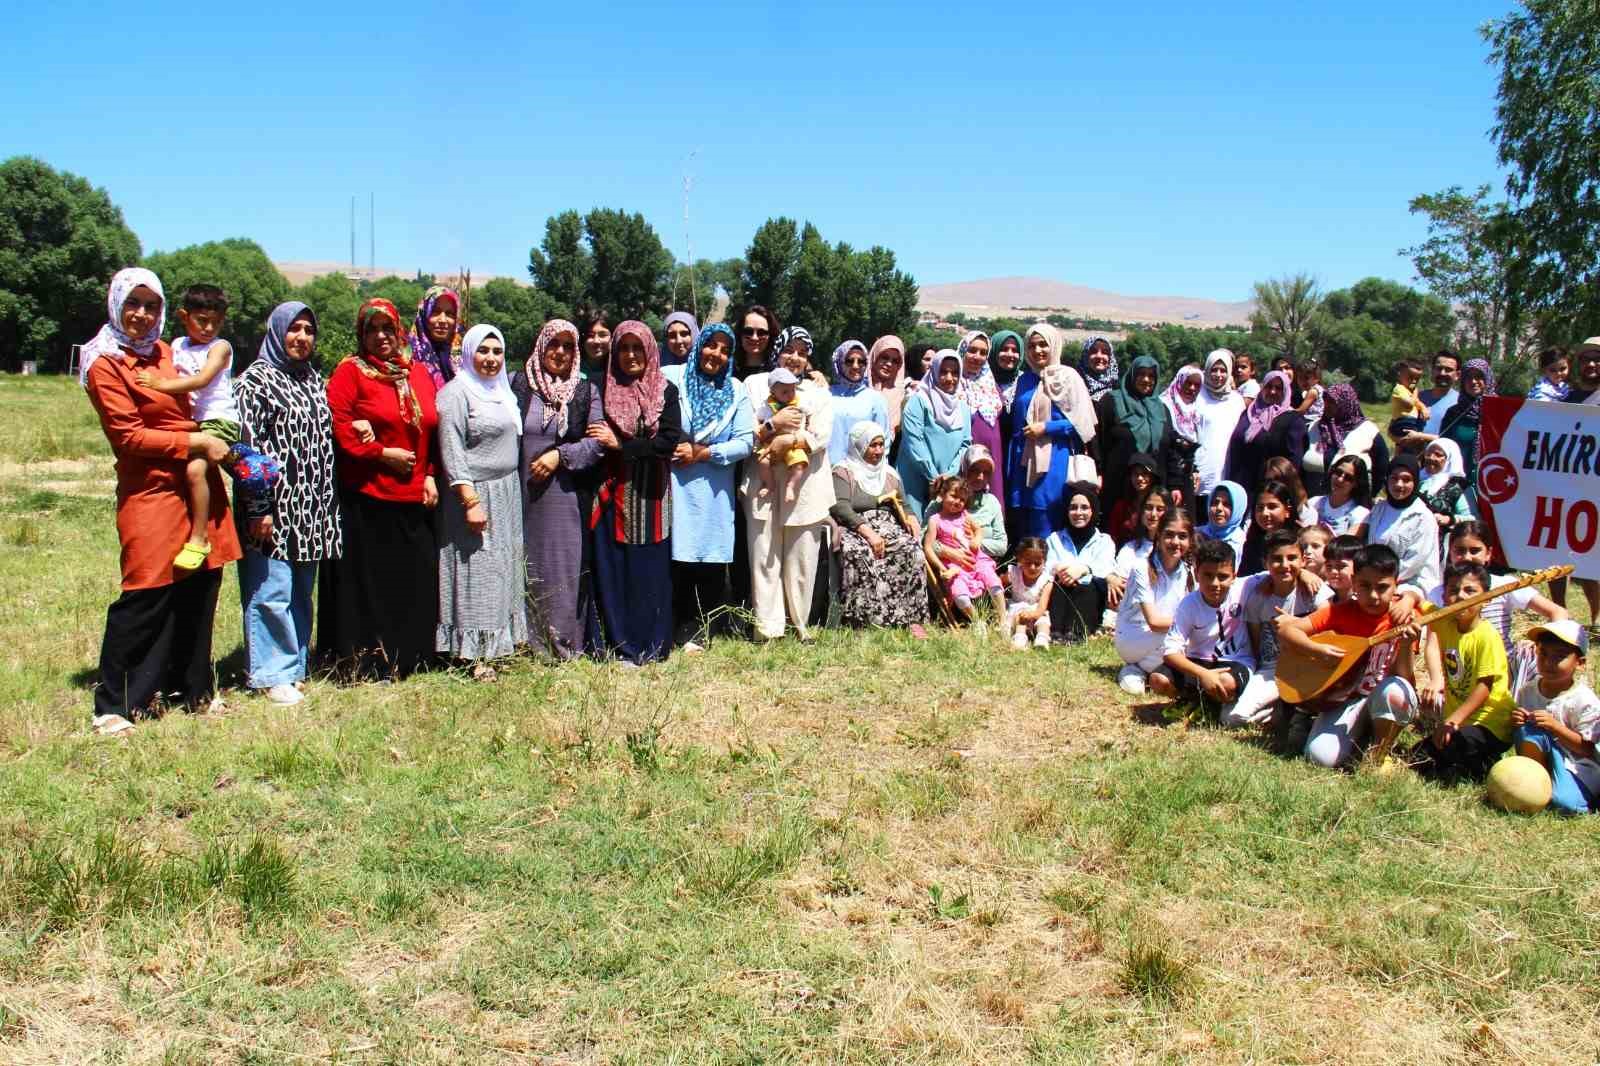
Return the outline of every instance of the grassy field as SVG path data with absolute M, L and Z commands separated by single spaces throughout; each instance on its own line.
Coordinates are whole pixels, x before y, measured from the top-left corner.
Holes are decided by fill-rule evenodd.
M 0 1061 L 11 1063 L 606 1063 L 1593 1062 L 1600 1039 L 1600 820 L 1508 817 L 1484 806 L 1476 789 L 1438 789 L 1411 778 L 1327 773 L 1270 755 L 1256 739 L 1174 722 L 1117 691 L 1110 642 L 1018 655 L 970 634 L 824 633 L 816 647 L 716 642 L 705 655 L 630 672 L 593 664 L 512 666 L 490 687 L 447 673 L 382 687 L 311 686 L 311 700 L 286 711 L 242 692 L 236 585 L 226 581 L 216 640 L 229 709 L 218 716 L 172 715 L 119 741 L 86 732 L 103 610 L 117 592 L 109 454 L 74 384 L 0 377 Z

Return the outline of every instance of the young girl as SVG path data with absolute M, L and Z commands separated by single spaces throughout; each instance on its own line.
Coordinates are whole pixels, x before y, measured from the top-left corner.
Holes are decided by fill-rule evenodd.
M 1262 472 L 1262 481 L 1280 481 L 1291 489 L 1296 503 L 1295 510 L 1298 526 L 1305 527 L 1317 525 L 1319 520 L 1297 469 L 1290 460 L 1282 456 L 1275 456 L 1267 459 Z
M 1385 489 L 1385 498 L 1375 504 L 1365 525 L 1355 532 L 1364 537 L 1367 544 L 1382 544 L 1391 548 L 1399 557 L 1401 565 L 1396 579 L 1402 585 L 1410 584 L 1422 589 L 1431 589 L 1440 583 L 1441 574 L 1438 526 L 1431 512 L 1418 494 L 1419 466 L 1415 455 L 1403 452 L 1391 462 Z
M 1511 686 L 1513 691 L 1534 674 L 1536 650 L 1528 640 L 1512 641 L 1513 618 L 1516 611 L 1527 611 L 1546 621 L 1560 621 L 1570 617 L 1566 609 L 1530 586 L 1488 601 L 1481 606 L 1480 618 L 1499 634 L 1509 657 Z M 1470 563 L 1488 567 L 1492 558 L 1486 527 L 1474 520 L 1464 520 L 1455 525 L 1448 542 L 1448 562 L 1452 565 Z M 1442 583 L 1426 589 L 1429 601 L 1436 606 L 1444 606 L 1445 592 Z M 1498 575 L 1491 578 L 1491 589 L 1517 581 L 1516 575 Z
M 972 619 L 975 600 L 987 593 L 1001 621 L 1006 618 L 1003 588 L 993 560 L 982 548 L 982 532 L 977 522 L 967 511 L 970 491 L 964 478 L 954 475 L 943 475 L 934 481 L 931 495 L 940 502 L 940 509 L 929 517 L 923 542 L 924 552 L 930 564 L 943 576 L 956 608 L 965 619 Z M 947 562 L 939 557 L 937 548 L 941 546 L 971 555 L 972 562 L 966 564 L 958 557 Z
M 1198 530 L 1199 535 L 1208 539 L 1225 541 L 1234 549 L 1236 562 L 1241 552 L 1246 534 L 1246 523 L 1249 517 L 1248 500 L 1244 489 L 1235 482 L 1221 481 L 1213 490 L 1207 502 L 1207 511 L 1210 521 Z
M 1439 525 L 1442 538 L 1448 537 L 1450 529 L 1459 521 L 1469 521 L 1474 517 L 1467 496 L 1464 464 L 1459 446 L 1453 439 L 1438 437 L 1429 443 L 1422 453 L 1421 465 L 1424 476 L 1418 491 L 1424 502 L 1433 513 Z
M 1372 491 L 1369 472 L 1365 461 L 1357 456 L 1345 456 L 1335 463 L 1329 474 L 1330 491 L 1327 495 L 1314 497 L 1309 502 L 1315 513 L 1317 523 L 1328 527 L 1335 536 L 1354 532 L 1367 521 L 1372 505 Z
M 1242 577 L 1260 573 L 1267 567 L 1264 544 L 1267 534 L 1279 529 L 1286 529 L 1297 535 L 1300 527 L 1293 491 L 1281 481 L 1267 481 L 1262 486 L 1256 500 L 1251 521 L 1241 550 L 1238 574 Z
M 1134 500 L 1134 509 L 1138 519 L 1138 531 L 1122 545 L 1115 556 L 1111 574 L 1107 577 L 1108 593 L 1108 611 L 1117 609 L 1124 594 L 1132 571 L 1146 561 L 1155 543 L 1156 532 L 1171 505 L 1163 488 L 1152 485 Z
M 1567 351 L 1560 347 L 1551 347 L 1540 353 L 1539 360 L 1541 376 L 1527 394 L 1528 400 L 1565 401 L 1569 394 L 1568 378 L 1570 369 L 1570 361 Z
M 1121 545 L 1132 539 L 1139 539 L 1142 534 L 1142 525 L 1140 517 L 1140 502 L 1146 493 L 1156 482 L 1156 463 L 1153 457 L 1145 453 L 1136 453 L 1128 460 L 1128 490 L 1112 507 L 1108 515 L 1106 526 L 1116 544 Z
M 1047 565 L 1056 583 L 1051 602 L 1052 630 L 1072 642 L 1083 640 L 1101 624 L 1108 595 L 1107 580 L 1114 564 L 1115 547 L 1109 535 L 1097 528 L 1099 501 L 1094 486 L 1084 483 L 1072 483 L 1067 488 L 1067 527 L 1051 534 L 1047 541 L 1048 551 Z
M 1302 569 L 1319 577 L 1324 577 L 1326 553 L 1334 535 L 1327 528 L 1318 524 L 1302 526 L 1298 539 L 1302 554 Z
M 1033 631 L 1033 644 L 1037 647 L 1048 647 L 1050 642 L 1049 603 L 1053 581 L 1047 562 L 1048 549 L 1045 541 L 1036 537 L 1026 537 L 1018 543 L 1014 561 L 1008 569 L 1007 582 L 1007 619 L 1012 632 L 1012 646 L 1018 650 L 1025 650 L 1029 644 L 1029 629 Z
M 1193 585 L 1188 561 L 1194 538 L 1193 520 L 1184 508 L 1168 509 L 1159 526 L 1155 538 L 1156 546 L 1143 565 L 1134 568 L 1117 614 L 1114 646 L 1125 664 L 1118 674 L 1118 682 L 1123 691 L 1133 695 L 1145 694 L 1147 674 L 1162 665 L 1164 639 L 1177 606 Z

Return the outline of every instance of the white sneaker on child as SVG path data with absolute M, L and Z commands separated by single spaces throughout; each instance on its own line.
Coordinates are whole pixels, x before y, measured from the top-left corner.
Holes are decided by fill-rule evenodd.
M 1051 640 L 1049 629 L 1041 629 L 1035 633 L 1034 642 L 1034 646 L 1040 648 L 1049 648 Z
M 304 701 L 306 697 L 302 691 L 292 684 L 285 683 L 272 686 L 265 691 L 266 698 L 273 703 L 284 706 L 296 705 Z
M 1118 673 L 1118 684 L 1122 691 L 1132 695 L 1144 695 L 1147 690 L 1145 674 L 1137 665 L 1127 664 Z
M 1014 649 L 1019 650 L 1025 650 L 1028 646 L 1028 638 L 1025 630 L 1020 626 L 1016 628 L 1011 637 L 1011 642 Z

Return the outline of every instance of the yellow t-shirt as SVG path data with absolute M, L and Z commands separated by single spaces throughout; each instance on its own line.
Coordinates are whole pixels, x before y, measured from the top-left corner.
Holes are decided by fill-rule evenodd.
M 1418 395 L 1412 389 L 1396 382 L 1391 395 L 1391 418 L 1416 417 L 1426 417 L 1426 406 L 1422 404 Z
M 1444 710 L 1446 716 L 1452 715 L 1482 678 L 1492 678 L 1490 694 L 1481 707 L 1462 724 L 1483 726 L 1504 741 L 1510 741 L 1512 730 L 1510 716 L 1516 702 L 1509 691 L 1507 655 L 1498 631 L 1479 617 L 1467 633 L 1458 631 L 1455 616 L 1432 623 L 1431 627 L 1438 638 L 1446 675 Z

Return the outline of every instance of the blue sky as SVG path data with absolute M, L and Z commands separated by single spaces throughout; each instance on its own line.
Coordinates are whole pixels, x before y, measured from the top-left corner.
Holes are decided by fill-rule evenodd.
M 1342 5 L 1018 2 L 1003 7 L 939 4 L 418 4 L 397 0 L 362 15 L 332 3 L 259 6 L 212 4 L 197 27 L 194 5 L 47 4 L 8 26 L 8 62 L 0 68 L 0 155 L 32 154 L 108 189 L 150 252 L 233 235 L 257 239 L 276 260 L 347 259 L 349 195 L 361 195 L 357 258 L 367 259 L 366 193 L 376 194 L 379 265 L 519 274 L 550 213 L 609 205 L 642 212 L 683 258 L 682 174 L 693 173 L 690 232 L 696 257 L 736 256 L 769 215 L 813 220 L 827 239 L 888 246 L 923 284 L 1006 275 L 1044 276 L 1129 293 L 1244 299 L 1253 280 L 1304 269 L 1335 287 L 1372 274 L 1410 280 L 1410 265 L 1395 253 L 1424 232 L 1405 207 L 1413 194 L 1501 180 L 1489 139 L 1495 79 L 1476 27 L 1510 9 L 1511 0 L 1350 0 Z

